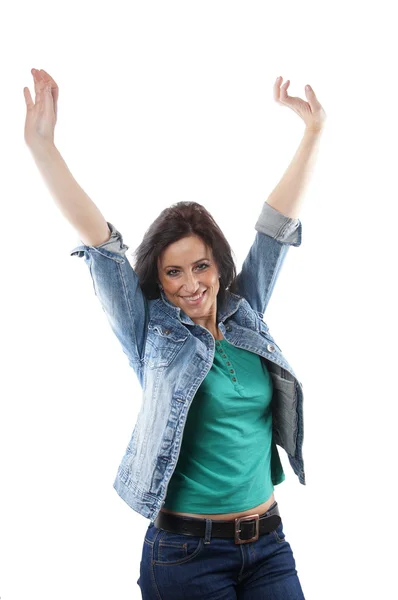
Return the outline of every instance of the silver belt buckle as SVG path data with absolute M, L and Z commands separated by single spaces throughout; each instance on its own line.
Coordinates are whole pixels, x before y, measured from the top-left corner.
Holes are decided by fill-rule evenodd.
M 238 518 L 235 518 L 235 544 L 242 544 L 251 542 L 255 541 L 259 539 L 259 517 L 258 513 L 253 515 L 250 515 Z M 254 520 L 255 520 L 256 524 L 256 530 L 255 535 L 251 538 L 246 540 L 242 540 L 239 536 L 241 532 L 240 525 L 242 521 Z

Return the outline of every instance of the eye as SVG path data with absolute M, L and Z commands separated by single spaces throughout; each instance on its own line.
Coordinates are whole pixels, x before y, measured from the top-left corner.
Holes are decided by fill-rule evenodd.
M 202 271 L 209 267 L 210 265 L 206 263 L 201 263 L 195 267 L 197 270 Z M 175 269 L 170 269 L 170 270 L 166 272 L 168 276 L 173 277 L 175 277 L 179 272 L 179 270 Z

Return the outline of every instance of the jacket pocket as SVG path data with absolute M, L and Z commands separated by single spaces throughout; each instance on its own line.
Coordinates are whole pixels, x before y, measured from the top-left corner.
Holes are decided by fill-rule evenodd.
M 159 324 L 153 324 L 149 323 L 146 344 L 144 361 L 150 369 L 154 369 L 168 367 L 181 350 L 188 337 L 188 332 L 183 330 L 168 329 L 164 326 Z

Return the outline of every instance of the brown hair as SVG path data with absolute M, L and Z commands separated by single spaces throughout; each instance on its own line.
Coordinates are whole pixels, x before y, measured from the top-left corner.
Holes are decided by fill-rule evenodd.
M 138 276 L 141 288 L 148 299 L 154 299 L 160 296 L 158 284 L 158 258 L 166 247 L 184 237 L 195 234 L 201 238 L 212 251 L 220 276 L 220 287 L 217 297 L 221 305 L 225 301 L 226 291 L 236 292 L 236 269 L 230 246 L 221 230 L 209 212 L 201 205 L 195 202 L 182 201 L 164 209 L 147 230 L 141 243 L 134 253 L 136 261 L 134 269 Z

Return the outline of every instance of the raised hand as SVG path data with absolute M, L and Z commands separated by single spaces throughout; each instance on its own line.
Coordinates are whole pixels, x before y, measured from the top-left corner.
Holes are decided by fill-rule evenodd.
M 327 116 L 322 106 L 318 100 L 314 92 L 310 86 L 305 86 L 305 93 L 309 102 L 307 102 L 298 97 L 290 97 L 286 91 L 290 84 L 290 80 L 288 80 L 280 87 L 284 77 L 278 77 L 275 82 L 273 91 L 275 101 L 282 105 L 286 105 L 293 110 L 304 120 L 307 130 L 320 131 L 323 129 Z
M 54 80 L 44 69 L 39 70 L 33 69 L 31 71 L 34 79 L 35 95 L 35 103 L 32 99 L 29 88 L 25 87 L 23 91 L 26 103 L 27 111 L 25 125 L 24 136 L 26 144 L 30 147 L 48 143 L 54 144 L 54 130 L 57 119 L 57 106 L 59 91 L 58 86 Z

